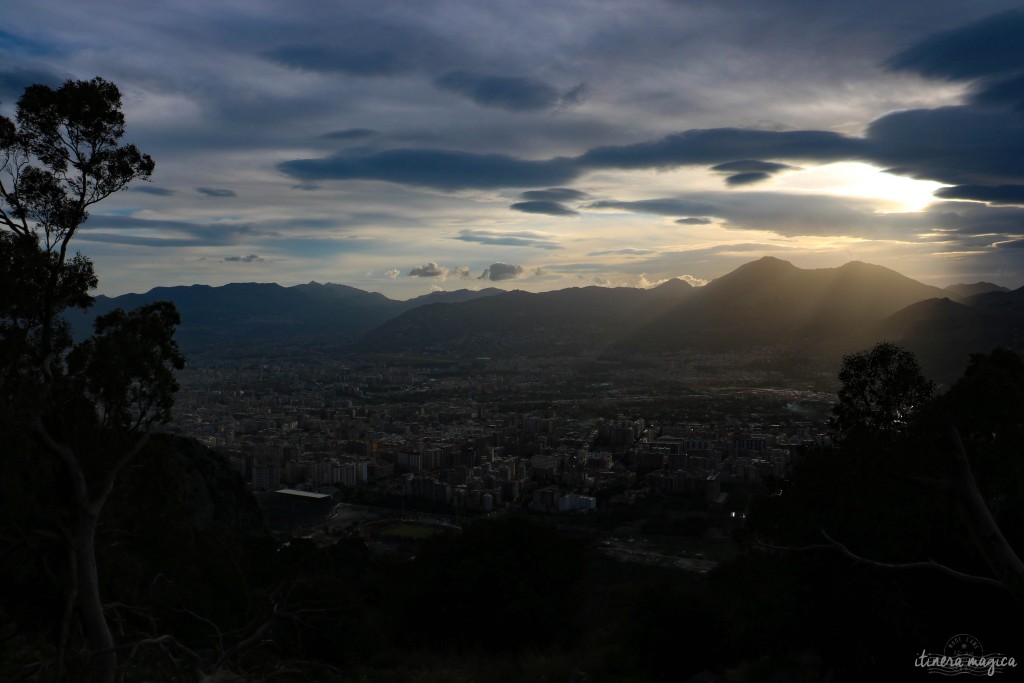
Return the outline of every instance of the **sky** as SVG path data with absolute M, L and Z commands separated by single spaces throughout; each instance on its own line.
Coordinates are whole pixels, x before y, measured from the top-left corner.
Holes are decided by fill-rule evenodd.
M 302 0 L 152 1 L 6 0 L 0 8 L 0 111 L 10 116 L 24 86 L 100 76 L 121 87 L 129 141 L 155 158 L 155 174 L 95 206 L 74 245 L 95 262 L 102 293 L 111 295 L 181 284 L 336 282 L 402 299 L 438 290 L 492 287 L 540 291 L 576 286 L 651 286 L 677 276 L 699 285 L 763 256 L 776 256 L 803 268 L 833 267 L 856 260 L 883 265 L 929 284 L 987 281 L 1014 288 L 1024 285 L 1024 5 L 992 0 L 448 0 Z

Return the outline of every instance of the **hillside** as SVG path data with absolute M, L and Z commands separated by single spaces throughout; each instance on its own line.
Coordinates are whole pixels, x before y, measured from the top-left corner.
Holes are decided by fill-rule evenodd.
M 855 262 L 828 269 L 801 269 L 783 260 L 767 257 L 745 265 L 699 289 L 677 280 L 651 290 L 590 287 L 535 294 L 515 292 L 461 304 L 424 306 L 400 315 L 369 332 L 353 348 L 358 351 L 403 352 L 498 356 L 600 355 L 613 357 L 678 351 L 769 358 L 768 365 L 784 373 L 799 368 L 835 368 L 843 354 L 866 348 L 883 339 L 895 341 L 920 354 L 927 371 L 943 380 L 961 373 L 969 353 L 988 350 L 997 345 L 1016 346 L 1022 317 L 1024 293 L 993 290 L 967 298 L 951 296 L 952 292 L 924 284 L 881 266 Z
M 652 289 L 581 287 L 538 293 L 490 289 L 432 293 L 403 302 L 340 284 L 310 283 L 293 287 L 262 283 L 157 288 L 142 294 L 98 298 L 89 315 L 70 316 L 78 335 L 85 331 L 92 317 L 117 307 L 130 308 L 163 298 L 175 302 L 183 318 L 178 337 L 186 353 L 266 353 L 311 343 L 338 352 L 375 353 L 417 353 L 464 356 L 597 356 L 626 359 L 632 354 L 681 353 L 756 355 L 782 373 L 796 368 L 834 367 L 843 354 L 865 348 L 882 339 L 895 341 L 917 353 L 928 372 L 944 378 L 959 374 L 969 354 L 999 345 L 1018 348 L 1024 326 L 1024 288 L 1013 291 L 984 283 L 939 289 L 880 266 L 855 261 L 836 268 L 802 269 L 776 258 L 766 257 L 744 265 L 700 288 L 676 278 Z
M 878 321 L 917 301 L 947 295 L 943 290 L 925 285 L 886 268 L 854 261 L 838 268 L 803 270 L 778 259 L 766 257 L 745 265 L 705 286 L 699 293 L 637 331 L 636 335 L 622 340 L 623 345 L 632 348 L 672 348 L 681 344 L 711 351 L 795 343 L 804 344 L 848 334 Z
M 236 345 L 288 344 L 315 341 L 345 346 L 354 338 L 391 318 L 414 308 L 438 302 L 461 302 L 505 292 L 495 288 L 433 293 L 405 301 L 392 300 L 381 294 L 339 284 L 310 283 L 286 288 L 272 283 L 234 283 L 217 287 L 202 285 L 154 288 L 143 294 L 128 294 L 115 297 L 98 296 L 93 307 L 85 313 L 75 312 L 68 315 L 77 336 L 85 336 L 93 318 L 119 307 L 129 310 L 153 301 L 166 300 L 174 302 L 183 319 L 176 338 L 187 352 Z
M 484 355 L 547 355 L 592 353 L 605 349 L 624 332 L 660 315 L 668 308 L 689 297 L 696 290 L 687 283 L 675 279 L 653 289 L 587 287 L 566 289 L 535 294 L 519 291 L 459 304 L 441 304 L 419 307 L 384 324 L 364 336 L 353 349 L 364 352 L 386 352 L 411 351 Z

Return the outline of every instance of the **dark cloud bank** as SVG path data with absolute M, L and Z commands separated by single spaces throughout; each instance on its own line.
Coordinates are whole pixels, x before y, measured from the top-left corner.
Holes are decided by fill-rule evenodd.
M 1004 203 L 1020 202 L 1024 184 L 1024 117 L 1019 109 L 1024 103 L 1024 10 L 1013 10 L 922 41 L 884 61 L 885 68 L 970 84 L 972 95 L 965 105 L 893 112 L 870 123 L 863 138 L 822 130 L 775 131 L 738 128 L 691 129 L 641 143 L 595 147 L 575 156 L 530 161 L 507 155 L 431 149 L 400 149 L 287 161 L 278 166 L 283 173 L 303 181 L 358 179 L 377 180 L 444 190 L 553 186 L 568 183 L 593 170 L 663 169 L 705 165 L 727 175 L 727 185 L 742 188 L 794 167 L 789 162 L 826 163 L 852 160 L 878 165 L 895 174 L 958 186 L 941 191 L 941 197 Z M 438 77 L 435 84 L 466 96 L 483 105 L 522 110 L 553 108 L 561 96 L 553 85 L 525 78 L 487 76 L 456 70 Z M 513 210 L 567 217 L 575 212 L 562 202 L 580 197 L 554 189 L 529 191 Z M 680 213 L 707 213 L 698 207 Z

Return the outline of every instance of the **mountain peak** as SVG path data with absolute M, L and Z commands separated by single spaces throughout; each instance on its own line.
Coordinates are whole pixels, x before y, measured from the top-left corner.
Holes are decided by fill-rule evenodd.
M 771 256 L 764 256 L 764 257 L 748 263 L 734 270 L 733 273 L 746 273 L 757 274 L 767 276 L 776 276 L 790 273 L 801 270 L 790 262 Z
M 653 291 L 666 292 L 683 291 L 692 289 L 692 285 L 690 283 L 678 278 L 672 278 L 650 289 Z
M 766 256 L 757 260 L 749 262 L 722 276 L 712 281 L 708 286 L 715 290 L 724 287 L 730 289 L 734 288 L 747 289 L 755 288 L 767 281 L 778 280 L 802 271 L 791 263 L 771 256 Z
M 764 256 L 746 265 L 759 264 L 764 267 L 772 267 L 792 269 L 797 268 L 792 263 L 772 256 Z

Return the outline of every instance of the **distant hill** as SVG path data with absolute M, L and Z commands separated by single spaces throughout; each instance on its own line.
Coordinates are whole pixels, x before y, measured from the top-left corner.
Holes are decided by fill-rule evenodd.
M 978 283 L 968 284 L 961 283 L 948 286 L 944 289 L 961 298 L 992 292 L 1006 292 L 1010 291 L 1009 289 L 992 283 L 984 282 L 976 282 Z
M 492 296 L 507 293 L 501 289 L 491 287 L 478 290 L 461 289 L 452 291 L 437 291 L 408 300 L 399 302 L 399 308 L 404 311 L 421 306 L 436 303 L 460 303 L 488 296 Z
M 143 294 L 127 294 L 115 297 L 97 296 L 93 307 L 87 312 L 72 312 L 68 316 L 78 337 L 86 336 L 95 317 L 119 307 L 128 310 L 159 300 L 174 301 L 183 320 L 176 337 L 187 352 L 225 345 L 256 345 L 318 340 L 344 346 L 353 339 L 383 322 L 410 309 L 440 301 L 463 301 L 505 293 L 497 288 L 436 292 L 406 301 L 395 301 L 381 294 L 339 284 L 311 282 L 303 285 L 284 287 L 271 283 L 234 283 L 217 287 L 202 285 L 154 288 Z
M 993 292 L 967 297 L 924 284 L 880 266 L 855 261 L 836 268 L 805 270 L 779 259 L 766 257 L 745 265 L 701 288 L 677 280 L 650 290 L 590 287 L 535 294 L 515 292 L 461 304 L 421 307 L 391 319 L 365 335 L 353 349 L 364 351 L 510 355 L 602 354 L 607 357 L 679 351 L 742 354 L 771 359 L 780 372 L 837 366 L 843 354 L 865 349 L 882 340 L 897 341 L 919 354 L 927 370 L 940 379 L 959 375 L 970 351 L 986 351 L 997 345 L 1015 347 L 1024 308 L 1024 292 Z
M 687 345 L 708 350 L 747 348 L 796 342 L 806 343 L 848 334 L 876 322 L 910 304 L 925 299 L 948 295 L 943 290 L 925 285 L 884 267 L 854 261 L 838 268 L 804 270 L 776 258 L 766 257 L 740 267 L 701 288 L 699 293 L 642 327 L 630 338 L 623 339 L 624 346 L 635 348 L 672 348 L 684 340 Z
M 863 341 L 884 339 L 900 345 L 915 353 L 926 374 L 939 381 L 950 383 L 962 374 L 972 353 L 991 350 L 997 346 L 1014 347 L 1020 338 L 1022 318 L 959 303 L 944 298 L 927 300 L 913 304 L 882 321 L 869 332 L 862 335 Z
M 993 291 L 975 295 L 965 301 L 971 306 L 995 312 L 1014 313 L 1024 313 L 1024 287 L 1009 291 Z
M 605 348 L 627 330 L 655 317 L 693 292 L 694 287 L 676 279 L 652 289 L 587 287 L 565 289 L 535 294 L 521 291 L 516 291 L 459 304 L 439 304 L 419 307 L 383 324 L 363 337 L 354 348 L 366 352 L 418 351 L 486 355 L 575 353 L 585 350 L 590 352 Z
M 999 345 L 1020 350 L 1024 328 L 1024 288 L 1010 291 L 979 283 L 955 290 L 934 288 L 880 266 L 855 261 L 836 268 L 804 269 L 770 256 L 744 265 L 700 288 L 676 278 L 651 289 L 584 287 L 537 293 L 492 289 L 436 292 L 403 302 L 344 285 L 314 283 L 290 287 L 263 283 L 157 288 L 146 293 L 98 298 L 89 316 L 71 317 L 79 336 L 95 314 L 163 299 L 174 301 L 183 317 L 178 337 L 185 351 L 268 353 L 268 344 L 282 349 L 311 342 L 342 352 L 417 353 L 468 356 L 598 356 L 613 358 L 681 351 L 752 358 L 763 367 L 784 372 L 836 368 L 843 354 L 867 348 L 882 339 L 896 342 L 917 353 L 929 374 L 940 379 L 959 375 L 969 354 Z

